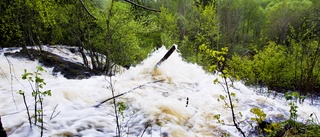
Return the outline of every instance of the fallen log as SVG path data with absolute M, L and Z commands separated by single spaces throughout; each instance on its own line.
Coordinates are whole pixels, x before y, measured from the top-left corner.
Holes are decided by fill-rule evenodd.
M 112 99 L 122 96 L 135 90 L 142 87 L 152 83 L 163 82 L 164 80 L 163 78 L 162 80 L 158 80 L 149 82 L 145 84 L 140 85 L 136 87 L 135 87 L 132 89 L 128 91 L 117 95 L 113 97 L 107 99 L 103 101 L 98 104 L 93 106 L 93 107 L 97 107 L 96 108 L 103 104 L 104 103 Z
M 157 63 L 155 66 L 156 69 L 160 64 L 161 66 L 162 61 L 163 62 L 175 51 L 176 47 L 177 46 L 173 45 L 168 52 L 164 55 L 162 59 L 158 62 Z

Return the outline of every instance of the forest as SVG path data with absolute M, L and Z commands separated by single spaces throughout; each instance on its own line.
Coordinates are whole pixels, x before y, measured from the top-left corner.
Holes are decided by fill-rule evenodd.
M 0 4 L 1 17 L 0 30 L 0 47 L 22 47 L 26 52 L 28 46 L 36 46 L 41 50 L 41 45 L 63 45 L 76 46 L 83 55 L 84 65 L 91 68 L 108 72 L 116 65 L 127 67 L 133 66 L 145 59 L 152 50 L 164 46 L 169 47 L 173 44 L 177 44 L 179 51 L 186 61 L 199 64 L 212 73 L 214 67 L 216 71 L 225 70 L 234 79 L 242 81 L 248 85 L 266 87 L 277 92 L 296 91 L 303 95 L 310 96 L 320 95 L 320 64 L 319 60 L 320 52 L 319 36 L 320 30 L 320 0 L 314 0 L 13 0 L 2 0 Z M 221 61 L 213 57 L 217 51 L 228 51 L 224 56 L 225 60 Z M 89 51 L 89 56 L 92 61 L 88 62 L 83 50 Z

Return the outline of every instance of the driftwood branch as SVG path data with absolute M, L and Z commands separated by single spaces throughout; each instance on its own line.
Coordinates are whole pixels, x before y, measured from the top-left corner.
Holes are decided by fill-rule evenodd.
M 149 82 L 145 84 L 137 86 L 138 87 L 135 87 L 132 89 L 128 91 L 115 96 L 107 99 L 103 101 L 98 104 L 93 106 L 94 107 L 98 107 L 104 103 L 112 99 L 114 99 L 118 97 L 122 96 L 135 90 L 145 86 L 152 83 L 155 83 L 164 81 L 164 79 L 160 80 L 158 80 Z
M 91 14 L 84 4 L 82 0 L 79 0 L 81 3 L 86 12 L 93 18 L 96 20 L 99 20 Z
M 142 5 L 140 5 L 131 1 L 132 0 L 123 0 L 131 4 L 144 9 L 156 12 L 162 12 L 159 10 L 153 9 L 146 7 Z

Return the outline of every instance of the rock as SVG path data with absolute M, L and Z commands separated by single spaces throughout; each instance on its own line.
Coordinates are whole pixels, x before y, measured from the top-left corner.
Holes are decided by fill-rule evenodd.
M 258 127 L 263 130 L 269 126 L 272 122 L 273 121 L 269 118 L 266 118 L 265 120 L 260 123 L 259 123 Z
M 69 61 L 58 55 L 48 52 L 44 51 L 40 54 L 39 50 L 29 49 L 29 52 L 33 58 L 33 59 L 30 60 L 37 59 L 38 59 L 40 63 L 44 66 L 49 67 L 53 67 L 53 75 L 58 75 L 56 74 L 61 73 L 65 78 L 70 79 L 82 79 L 89 78 L 92 76 L 97 75 L 101 75 L 105 74 L 101 71 L 91 69 L 79 63 Z M 12 53 L 8 53 L 4 54 L 6 55 L 18 58 L 26 58 L 30 59 L 26 52 L 20 51 L 20 52 Z
M 263 136 L 267 136 L 268 133 L 264 130 L 270 128 L 271 123 L 272 125 L 272 120 L 270 118 L 266 118 L 265 120 L 260 123 L 259 124 L 258 126 L 259 128 L 262 132 Z

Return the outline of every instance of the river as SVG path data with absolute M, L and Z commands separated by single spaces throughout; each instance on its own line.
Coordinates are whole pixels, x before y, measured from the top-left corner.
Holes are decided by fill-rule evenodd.
M 115 94 L 121 94 L 141 85 L 144 85 L 131 92 L 116 98 L 116 102 L 125 104 L 126 108 L 119 117 L 119 121 L 121 130 L 121 136 L 125 136 L 134 137 L 138 136 L 149 137 L 203 137 L 220 136 L 224 134 L 229 134 L 236 137 L 241 135 L 232 124 L 232 119 L 231 110 L 225 107 L 223 100 L 218 101 L 220 95 L 225 96 L 226 94 L 222 85 L 213 82 L 217 77 L 221 82 L 222 80 L 217 74 L 208 74 L 198 65 L 185 62 L 177 50 L 173 54 L 156 69 L 154 67 L 157 63 L 167 51 L 166 47 L 162 47 L 152 53 L 140 64 L 123 71 L 110 78 L 105 76 L 94 76 L 88 79 L 77 80 L 73 79 L 66 79 L 62 75 L 52 76 L 52 68 L 43 68 L 48 71 L 41 74 L 46 83 L 44 90 L 51 89 L 52 95 L 44 98 L 44 136 L 48 136 L 52 137 L 59 136 L 104 137 L 111 137 L 117 134 L 113 101 L 110 100 L 99 107 L 92 107 L 105 99 L 112 97 L 110 85 L 112 84 Z M 31 95 L 31 89 L 30 84 L 26 81 L 20 78 L 26 68 L 30 72 L 36 71 L 36 66 L 41 65 L 36 61 L 7 57 L 2 53 L 0 57 L 0 113 L 3 125 L 7 133 L 11 137 L 29 137 L 40 136 L 40 129 L 36 127 L 30 128 L 22 96 L 18 94 L 19 89 L 25 91 L 28 104 L 31 110 L 34 104 Z M 271 120 L 287 119 L 290 115 L 289 111 L 290 107 L 284 98 L 274 98 L 256 94 L 255 89 L 245 86 L 240 81 L 235 81 L 230 91 L 236 94 L 234 99 L 235 107 L 235 111 L 241 128 L 248 134 L 252 128 L 249 123 L 254 116 L 250 111 L 251 108 L 258 107 L 266 113 Z M 312 113 L 316 116 L 320 117 L 320 107 L 317 105 L 310 105 L 310 101 L 306 100 L 303 104 L 298 104 L 298 120 L 305 123 Z M 81 58 L 65 49 L 59 49 L 55 48 L 51 51 L 58 54 L 75 61 L 81 62 Z M 220 120 L 223 120 L 225 124 L 219 123 L 213 116 L 220 113 Z M 158 80 L 164 80 L 160 82 L 153 82 Z

